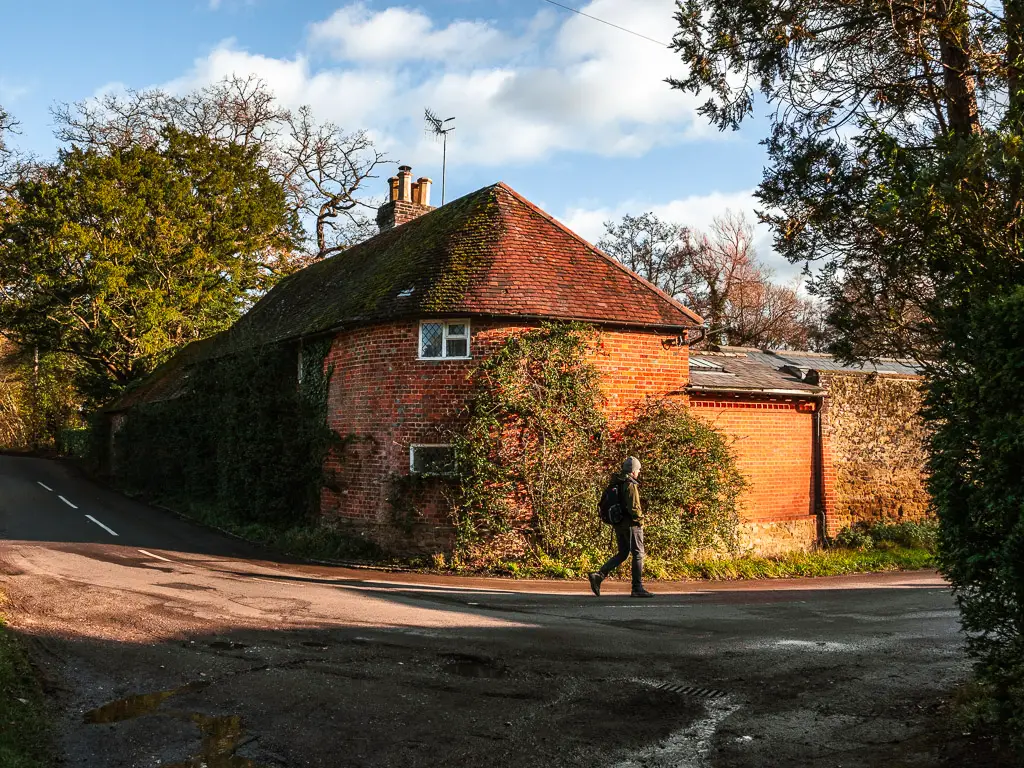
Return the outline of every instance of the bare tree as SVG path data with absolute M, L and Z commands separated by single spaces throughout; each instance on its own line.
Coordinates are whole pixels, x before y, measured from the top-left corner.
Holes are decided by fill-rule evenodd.
M 709 325 L 708 343 L 766 347 L 809 348 L 820 334 L 809 325 L 811 301 L 800 296 L 797 285 L 782 285 L 775 283 L 773 271 L 758 261 L 754 247 L 752 227 L 743 216 L 728 212 L 714 219 L 709 232 L 704 234 L 681 225 L 662 221 L 651 212 L 635 217 L 626 215 L 620 223 L 605 222 L 605 235 L 597 244 L 626 266 L 657 285 L 702 315 Z
M 10 186 L 16 173 L 17 162 L 15 153 L 7 143 L 7 138 L 10 133 L 16 132 L 17 123 L 11 115 L 0 104 L 0 195 Z
M 265 83 L 258 76 L 233 76 L 180 96 L 158 89 L 104 95 L 93 100 L 61 105 L 54 110 L 58 138 L 64 142 L 107 151 L 137 144 L 148 145 L 162 141 L 164 129 L 171 128 L 257 149 L 262 162 L 285 190 L 291 210 L 308 232 L 304 252 L 283 260 L 273 268 L 287 272 L 346 249 L 369 233 L 368 215 L 377 204 L 364 194 L 365 183 L 385 160 L 365 131 L 346 132 L 332 122 L 318 122 L 307 105 L 293 112 L 280 105 Z
M 753 233 L 751 227 L 742 216 L 728 212 L 714 219 L 709 234 L 695 233 L 689 250 L 692 268 L 698 279 L 696 290 L 687 297 L 695 310 L 702 314 L 709 324 L 708 341 L 722 345 L 738 332 L 733 326 L 738 320 L 737 307 L 750 302 L 757 295 L 764 280 L 761 270 L 756 264 L 752 241 Z
M 605 234 L 596 245 L 631 270 L 653 283 L 673 297 L 690 296 L 697 287 L 697 278 L 692 268 L 689 230 L 685 227 L 661 220 L 649 211 L 636 217 L 626 214 L 618 224 L 609 221 L 604 222 Z

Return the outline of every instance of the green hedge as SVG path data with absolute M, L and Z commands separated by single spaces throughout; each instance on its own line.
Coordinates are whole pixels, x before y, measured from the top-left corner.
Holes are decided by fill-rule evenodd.
M 186 393 L 168 401 L 144 404 L 130 409 L 113 439 L 112 477 L 117 484 L 130 491 L 182 507 L 203 506 L 241 521 L 285 526 L 306 521 L 317 511 L 325 457 L 334 440 L 325 418 L 328 371 L 323 369 L 327 343 L 303 349 L 304 372 L 299 385 L 296 348 L 283 346 L 205 362 L 189 370 Z
M 930 489 L 940 516 L 939 554 L 943 570 L 953 584 L 971 654 L 976 658 L 982 683 L 993 692 L 993 713 L 1001 729 L 1024 747 L 1024 287 L 1015 287 L 995 295 L 972 297 L 971 302 L 954 310 L 946 328 L 948 334 L 928 390 L 927 415 L 933 426 Z

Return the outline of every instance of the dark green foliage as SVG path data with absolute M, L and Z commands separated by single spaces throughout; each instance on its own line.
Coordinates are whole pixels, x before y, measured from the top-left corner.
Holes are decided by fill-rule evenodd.
M 843 528 L 835 537 L 833 544 L 839 547 L 852 549 L 865 550 L 876 548 L 882 549 L 900 547 L 908 549 L 920 549 L 934 554 L 937 548 L 938 534 L 938 520 L 921 520 L 919 521 L 866 523 L 862 522 Z
M 735 549 L 738 519 L 737 502 L 745 484 L 724 435 L 692 414 L 684 405 L 665 401 L 650 401 L 624 429 L 617 447 L 620 454 L 641 457 L 643 468 L 640 480 L 646 541 L 651 555 L 668 561 L 683 559 L 701 550 L 730 551 Z
M 833 542 L 837 547 L 847 549 L 865 551 L 874 548 L 874 540 L 867 531 L 865 526 L 857 525 L 845 527 L 838 532 Z
M 171 400 L 143 404 L 129 410 L 114 437 L 114 473 L 117 483 L 144 496 L 172 502 L 177 506 L 211 508 L 237 521 L 279 525 L 304 523 L 317 511 L 325 456 L 335 440 L 325 421 L 327 384 L 330 372 L 322 369 L 328 341 L 303 348 L 303 378 L 300 386 L 295 347 L 279 346 L 206 362 L 190 370 L 185 394 Z
M 734 127 L 752 112 L 757 89 L 773 107 L 767 147 L 771 159 L 758 195 L 776 232 L 776 247 L 792 261 L 820 261 L 812 288 L 826 299 L 836 335 L 834 350 L 846 357 L 911 356 L 923 362 L 928 380 L 927 418 L 932 429 L 931 489 L 940 521 L 940 558 L 961 605 L 970 648 L 997 698 L 997 715 L 1006 733 L 1024 747 L 1024 571 L 1022 407 L 1024 384 L 1022 189 L 1024 178 L 1024 17 L 1020 1 L 953 0 L 949 2 L 853 3 L 842 0 L 685 0 L 678 5 L 675 47 L 689 67 L 674 87 L 711 96 L 703 111 L 720 127 Z
M 957 325 L 949 328 L 950 342 L 944 347 L 944 367 L 931 383 L 927 402 L 928 416 L 935 426 L 932 442 L 931 490 L 941 518 L 940 553 L 943 570 L 954 584 L 971 650 L 980 660 L 983 679 L 994 687 L 999 718 L 1018 741 L 1024 740 L 1024 498 L 1024 289 L 1017 285 L 978 299 L 964 308 Z
M 595 549 L 600 540 L 595 507 L 602 477 L 601 436 L 606 424 L 598 405 L 603 401 L 599 373 L 588 360 L 596 335 L 588 325 L 552 325 L 512 337 L 476 369 L 475 393 L 469 404 L 469 422 L 455 443 L 461 485 L 456 517 L 458 545 L 463 558 L 485 561 L 508 554 L 488 549 L 505 545 L 536 557 L 576 559 Z
M 23 347 L 70 354 L 80 363 L 70 371 L 81 392 L 99 403 L 145 375 L 183 344 L 227 328 L 245 310 L 254 295 L 274 284 L 278 258 L 294 244 L 299 226 L 286 210 L 283 191 L 260 164 L 256 150 L 167 130 L 163 146 L 136 146 L 104 152 L 74 148 L 62 152 L 56 165 L 18 181 L 0 216 L 0 327 Z
M 52 745 L 52 732 L 47 717 L 41 685 L 17 636 L 6 627 L 0 618 L 0 766 L 7 768 L 47 768 L 54 764 Z

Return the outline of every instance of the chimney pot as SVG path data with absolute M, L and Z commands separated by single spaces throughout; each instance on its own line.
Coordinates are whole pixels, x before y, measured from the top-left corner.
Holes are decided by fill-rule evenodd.
M 419 198 L 418 203 L 423 206 L 430 206 L 430 195 L 432 180 L 426 177 L 421 177 L 416 181 L 419 191 Z
M 378 209 L 376 220 L 381 232 L 390 230 L 434 209 L 429 206 L 431 179 L 423 177 L 413 182 L 411 166 L 399 166 L 398 176 L 388 179 L 390 200 Z
M 412 202 L 412 191 L 411 186 L 412 178 L 411 167 L 403 165 L 399 167 L 398 176 L 398 186 L 399 190 L 398 201 Z

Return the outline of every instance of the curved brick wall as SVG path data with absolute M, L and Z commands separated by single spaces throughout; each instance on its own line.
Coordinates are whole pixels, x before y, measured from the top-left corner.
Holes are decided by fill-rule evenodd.
M 448 506 L 440 494 L 428 487 L 396 494 L 402 482 L 395 479 L 409 474 L 409 445 L 448 442 L 445 435 L 463 416 L 473 367 L 511 333 L 528 329 L 521 323 L 476 320 L 471 323 L 473 360 L 417 360 L 419 321 L 396 322 L 340 333 L 334 341 L 326 363 L 334 368 L 328 399 L 328 423 L 346 442 L 344 449 L 329 459 L 325 467 L 330 486 L 322 492 L 321 511 L 326 517 L 352 527 L 393 552 L 428 553 L 447 550 L 452 532 L 448 520 Z M 680 395 L 688 379 L 688 348 L 663 346 L 670 335 L 649 331 L 603 330 L 594 363 L 602 373 L 607 403 L 606 412 L 614 423 L 646 396 Z

